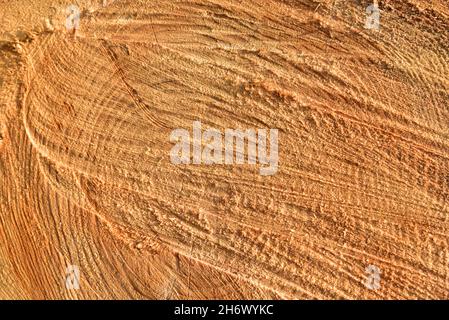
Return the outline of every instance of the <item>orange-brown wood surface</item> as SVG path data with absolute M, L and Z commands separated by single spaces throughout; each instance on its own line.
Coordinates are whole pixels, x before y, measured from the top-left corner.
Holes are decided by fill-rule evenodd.
M 0 1 L 0 299 L 369 299 L 449 299 L 449 5 L 447 0 L 410 0 L 380 1 L 380 30 L 366 28 L 367 7 L 373 1 L 277 0 L 220 0 L 74 1 L 80 9 L 79 27 L 66 29 L 68 1 Z M 261 176 L 257 164 L 172 164 L 170 133 L 179 127 L 191 131 L 193 121 L 201 121 L 203 128 L 279 129 L 279 162 L 276 174 Z M 79 289 L 67 288 L 66 271 L 71 264 L 80 269 Z M 378 270 L 377 287 L 369 287 L 372 268 Z

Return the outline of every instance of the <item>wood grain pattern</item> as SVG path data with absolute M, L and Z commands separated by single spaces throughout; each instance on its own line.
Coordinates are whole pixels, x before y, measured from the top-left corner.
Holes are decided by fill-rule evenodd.
M 364 29 L 368 1 L 212 0 L 113 1 L 107 5 L 94 1 L 77 1 L 82 11 L 79 29 L 74 34 L 64 28 L 66 3 L 56 6 L 45 0 L 32 5 L 23 0 L 11 5 L 1 0 L 0 86 L 0 298 L 5 299 L 181 299 L 208 298 L 239 299 L 341 299 L 449 299 L 449 102 L 449 7 L 446 0 L 420 1 L 414 0 L 380 1 L 381 31 Z M 190 129 L 197 119 L 207 128 L 279 128 L 279 171 L 273 176 L 260 176 L 257 168 L 250 165 L 173 165 L 170 161 L 170 132 L 177 128 Z M 80 290 L 65 289 L 66 265 L 80 266 Z M 377 291 L 366 288 L 366 267 L 373 264 L 381 270 L 381 286 Z

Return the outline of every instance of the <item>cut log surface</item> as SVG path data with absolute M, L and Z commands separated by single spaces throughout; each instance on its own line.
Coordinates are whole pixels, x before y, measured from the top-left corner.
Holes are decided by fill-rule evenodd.
M 447 0 L 379 0 L 380 30 L 366 28 L 367 8 L 373 1 L 287 0 L 218 0 L 76 1 L 80 14 L 78 28 L 67 29 L 69 1 L 0 1 L 0 299 L 449 299 L 449 5 Z M 191 133 L 193 121 L 201 121 L 203 129 L 278 129 L 279 161 L 275 175 L 259 175 L 260 164 L 172 164 L 170 132 L 181 127 Z M 78 267 L 79 289 L 67 288 L 67 266 Z

